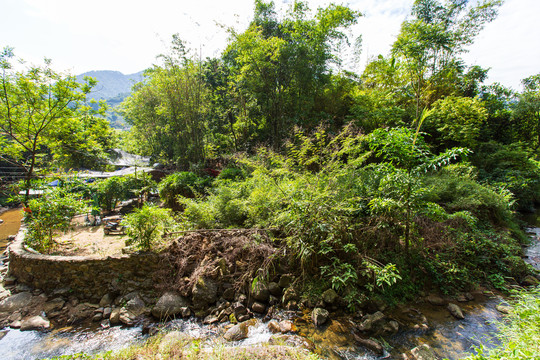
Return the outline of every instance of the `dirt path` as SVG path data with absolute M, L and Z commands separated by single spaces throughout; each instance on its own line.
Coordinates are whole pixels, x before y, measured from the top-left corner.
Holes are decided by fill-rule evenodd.
M 73 222 L 75 227 L 67 233 L 58 235 L 55 239 L 57 246 L 54 251 L 54 254 L 61 255 L 76 255 L 83 256 L 94 255 L 100 257 L 104 257 L 117 255 L 121 255 L 125 245 L 126 235 L 105 235 L 103 231 L 103 225 L 97 226 L 88 226 L 84 225 L 84 216 L 75 218 Z

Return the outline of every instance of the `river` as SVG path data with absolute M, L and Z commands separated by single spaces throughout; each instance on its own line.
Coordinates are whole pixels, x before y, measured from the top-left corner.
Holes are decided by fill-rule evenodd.
M 395 335 L 384 339 L 392 349 L 392 353 L 386 353 L 384 358 L 399 358 L 401 353 L 421 344 L 428 344 L 441 358 L 456 359 L 462 358 L 481 345 L 488 348 L 496 345 L 494 335 L 497 331 L 496 322 L 503 316 L 495 309 L 498 304 L 505 304 L 505 300 L 500 294 L 476 292 L 474 301 L 460 304 L 465 314 L 465 320 L 457 320 L 448 313 L 444 307 L 438 307 L 425 303 L 414 304 L 414 308 L 427 317 L 428 329 L 402 330 Z M 146 339 L 140 327 L 126 328 L 122 327 L 100 328 L 75 327 L 54 330 L 49 332 L 30 331 L 22 332 L 18 330 L 6 329 L 0 331 L 0 357 L 5 360 L 28 359 L 39 359 L 82 352 L 91 353 L 119 349 Z M 317 328 L 301 317 L 295 320 L 301 334 L 314 342 L 318 353 L 329 359 L 377 359 L 377 357 L 356 346 L 350 335 L 337 334 L 326 327 Z M 197 338 L 208 338 L 207 344 L 212 344 L 222 331 L 217 327 L 209 327 L 192 320 L 187 321 L 177 320 L 168 324 L 168 328 L 186 332 Z M 21 209 L 7 212 L 0 216 L 5 221 L 0 227 L 0 247 L 5 247 L 5 238 L 17 231 Z M 265 323 L 259 322 L 250 329 L 249 339 L 230 344 L 234 346 L 250 345 L 267 342 L 271 335 Z M 530 228 L 532 242 L 527 251 L 527 261 L 540 269 L 540 228 Z M 402 317 L 404 308 L 399 308 L 390 313 L 394 318 Z M 535 224 L 540 219 L 536 217 L 528 220 Z M 339 319 L 344 325 L 348 319 Z

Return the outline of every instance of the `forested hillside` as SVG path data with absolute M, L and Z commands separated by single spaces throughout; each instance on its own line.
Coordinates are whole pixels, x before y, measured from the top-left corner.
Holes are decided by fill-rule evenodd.
M 501 84 L 484 84 L 490 69 L 465 63 L 462 58 L 486 24 L 494 20 L 502 1 L 486 0 L 479 2 L 416 0 L 389 53 L 372 58 L 362 75 L 340 70 L 339 48 L 357 41 L 349 36 L 348 27 L 362 20 L 361 12 L 337 4 L 311 11 L 307 2 L 294 2 L 286 13 L 276 13 L 273 3 L 256 0 L 252 22 L 244 32 L 229 30 L 230 38 L 220 57 L 201 59 L 182 42 L 181 35 L 174 35 L 169 49 L 133 88 L 120 107 L 131 129 L 120 141 L 125 150 L 150 157 L 175 172 L 158 185 L 163 203 L 176 211 L 179 228 L 261 228 L 279 230 L 279 242 L 300 265 L 306 293 L 332 288 L 345 298 L 352 309 L 364 296 L 378 296 L 393 300 L 410 298 L 423 288 L 435 288 L 444 292 L 461 291 L 481 283 L 499 289 L 522 282 L 534 271 L 521 260 L 521 246 L 526 240 L 515 211 L 531 211 L 540 200 L 540 172 L 538 160 L 540 141 L 540 73 L 522 80 L 523 90 L 517 93 Z M 5 87 L 14 90 L 3 92 L 1 124 L 7 151 L 2 159 L 25 166 L 28 182 L 38 167 L 106 167 L 107 152 L 119 139 L 103 122 L 104 108 L 86 106 L 82 95 L 104 97 L 122 90 L 110 88 L 106 79 L 122 75 L 114 72 L 97 73 L 103 82 L 88 79 L 81 86 L 69 78 L 51 99 L 61 101 L 63 112 L 45 112 L 37 135 L 32 116 L 14 112 L 13 103 L 23 98 L 25 80 L 7 72 L 3 79 Z M 3 67 L 9 71 L 10 49 L 3 52 Z M 46 77 L 52 73 L 45 68 L 36 72 Z M 46 79 L 38 85 L 46 94 Z

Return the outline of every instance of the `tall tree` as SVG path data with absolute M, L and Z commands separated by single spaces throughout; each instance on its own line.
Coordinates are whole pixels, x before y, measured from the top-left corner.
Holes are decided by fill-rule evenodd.
M 41 66 L 32 66 L 23 71 L 16 71 L 12 64 L 14 57 L 13 48 L 5 47 L 0 56 L 0 64 L 2 71 L 2 75 L 0 87 L 0 157 L 6 161 L 23 167 L 26 173 L 26 200 L 28 199 L 31 179 L 33 177 L 41 155 L 45 153 L 47 144 L 51 139 L 51 135 L 56 129 L 72 119 L 80 101 L 84 100 L 92 85 L 92 80 L 81 86 L 74 76 L 65 75 L 51 70 L 51 60 L 45 59 L 45 64 Z
M 261 140 L 269 141 L 274 147 L 278 147 L 283 137 L 294 124 L 309 125 L 317 118 L 314 112 L 316 95 L 330 82 L 330 64 L 339 60 L 333 55 L 340 43 L 347 40 L 346 35 L 340 30 L 354 24 L 360 14 L 346 7 L 332 4 L 325 8 L 318 9 L 314 16 L 310 18 L 307 3 L 295 1 L 283 19 L 279 21 L 272 2 L 267 3 L 260 0 L 256 0 L 254 19 L 247 30 L 240 34 L 231 31 L 232 40 L 223 56 L 234 71 L 236 85 L 250 104 L 250 116 L 256 123 L 257 130 L 261 129 L 263 133 Z
M 525 141 L 529 143 L 534 155 L 540 147 L 540 73 L 526 78 L 522 80 L 524 91 L 518 95 L 518 101 L 515 107 L 512 118 L 516 132 L 517 141 Z
M 447 0 L 443 3 L 439 0 L 415 0 L 411 13 L 413 17 L 402 24 L 401 31 L 392 49 L 393 56 L 404 62 L 408 79 L 408 86 L 414 95 L 415 123 L 419 121 L 423 109 L 429 106 L 439 98 L 428 95 L 444 82 L 453 83 L 456 72 L 462 72 L 463 63 L 458 56 L 467 51 L 467 46 L 472 44 L 474 39 L 483 28 L 485 24 L 495 19 L 498 9 L 502 4 L 503 0 L 486 0 L 480 1 L 474 6 L 469 6 L 469 0 Z
M 144 153 L 151 156 L 156 160 L 168 162 L 172 161 L 177 165 L 183 168 L 188 168 L 189 164 L 199 162 L 205 159 L 207 142 L 205 133 L 208 107 L 208 91 L 204 83 L 200 62 L 191 58 L 188 51 L 178 36 L 174 34 L 170 54 L 159 56 L 163 61 L 163 65 L 156 65 L 145 73 L 145 81 L 135 87 L 131 96 L 123 102 L 124 115 L 126 119 L 132 126 L 132 135 L 140 140 L 140 146 Z

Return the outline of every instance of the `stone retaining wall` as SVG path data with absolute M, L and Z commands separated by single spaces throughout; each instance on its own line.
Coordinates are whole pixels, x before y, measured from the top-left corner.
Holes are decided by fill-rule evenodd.
M 24 245 L 24 239 L 27 229 L 21 228 L 14 241 L 9 247 L 9 275 L 16 278 L 18 283 L 27 285 L 33 288 L 40 289 L 48 293 L 61 292 L 74 295 L 80 298 L 97 301 L 105 294 L 124 294 L 135 290 L 149 292 L 154 291 L 154 281 L 153 276 L 159 267 L 160 259 L 159 255 L 154 253 L 142 253 L 103 258 L 88 256 L 58 256 L 44 255 L 27 250 Z

